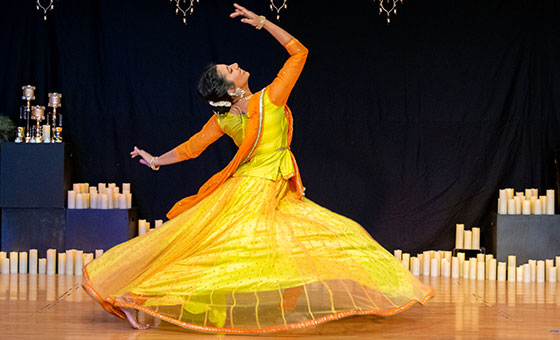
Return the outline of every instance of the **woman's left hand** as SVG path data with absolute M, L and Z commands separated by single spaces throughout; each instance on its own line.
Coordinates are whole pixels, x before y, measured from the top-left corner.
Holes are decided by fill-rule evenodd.
M 234 2 L 235 11 L 229 15 L 231 18 L 235 18 L 239 16 L 242 16 L 241 22 L 249 24 L 255 27 L 259 25 L 261 19 L 258 15 L 235 3 Z

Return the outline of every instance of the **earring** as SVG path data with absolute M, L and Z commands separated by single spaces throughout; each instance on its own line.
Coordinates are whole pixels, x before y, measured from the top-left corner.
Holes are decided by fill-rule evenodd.
M 245 90 L 244 90 L 240 88 L 236 88 L 235 91 L 236 92 L 231 93 L 233 92 L 228 92 L 229 95 L 233 97 L 240 97 L 244 95 L 245 94 Z

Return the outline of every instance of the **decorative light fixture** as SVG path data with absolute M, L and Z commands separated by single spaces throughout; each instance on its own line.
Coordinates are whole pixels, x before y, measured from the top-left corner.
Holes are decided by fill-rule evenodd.
M 42 5 L 41 0 L 37 0 L 36 2 L 37 6 L 36 7 L 38 11 L 41 10 L 43 11 L 44 19 L 46 22 L 47 18 L 47 14 L 48 10 L 53 10 L 54 8 L 54 0 L 49 0 L 49 4 L 46 7 Z
M 398 2 L 403 3 L 403 0 L 374 0 L 374 2 L 379 1 L 379 14 L 385 13 L 387 17 L 387 22 L 389 25 L 390 21 L 390 15 L 392 14 L 397 15 L 397 4 Z
M 187 14 L 190 15 L 194 12 L 194 6 L 195 0 L 174 0 L 170 0 L 170 2 L 175 2 L 176 11 L 176 15 L 178 15 L 180 11 L 183 15 L 183 22 L 186 26 L 187 22 L 187 17 L 186 19 Z M 197 4 L 200 0 L 196 0 Z M 182 1 L 183 5 L 180 5 Z
M 280 0 L 281 4 L 277 6 L 275 2 L 275 0 L 270 0 L 270 9 L 272 12 L 276 12 L 276 16 L 277 20 L 280 20 L 280 11 L 283 9 L 287 9 L 287 0 Z

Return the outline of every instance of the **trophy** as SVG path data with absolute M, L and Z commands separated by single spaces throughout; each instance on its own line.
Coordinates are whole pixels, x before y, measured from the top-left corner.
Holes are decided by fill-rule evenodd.
M 61 107 L 61 102 L 62 94 L 54 92 L 48 94 L 49 98 L 49 102 L 48 106 L 53 108 L 52 117 L 52 138 L 50 142 L 55 143 L 62 143 L 62 116 L 59 114 L 57 117 L 57 108 Z
M 26 120 L 25 139 L 26 143 L 30 142 L 31 138 L 30 133 L 30 121 L 31 106 L 30 104 L 31 100 L 35 100 L 35 97 L 34 92 L 36 88 L 34 86 L 28 85 L 22 87 L 23 92 L 22 99 L 27 101 L 27 105 L 25 109 L 25 114 L 24 112 L 25 117 L 21 117 Z M 19 133 L 19 127 L 18 129 L 18 135 Z
M 31 119 L 35 120 L 36 122 L 36 126 L 35 126 L 31 140 L 31 143 L 41 143 L 43 142 L 42 137 L 42 129 L 40 124 L 45 118 L 45 112 L 44 114 L 45 107 L 43 106 L 33 106 L 32 108 L 32 112 Z
M 57 108 L 61 107 L 61 102 L 62 94 L 54 92 L 48 94 L 49 98 L 49 102 L 48 106 L 53 108 L 52 117 L 52 143 L 62 143 L 62 115 L 59 113 L 57 117 Z

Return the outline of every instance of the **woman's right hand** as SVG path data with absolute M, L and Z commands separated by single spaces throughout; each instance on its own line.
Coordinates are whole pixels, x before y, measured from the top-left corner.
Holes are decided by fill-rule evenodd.
M 143 164 L 151 168 L 150 162 L 153 158 L 153 156 L 147 152 L 138 148 L 135 146 L 133 150 L 130 154 L 131 154 L 131 158 L 136 158 L 134 157 L 140 156 L 141 158 L 139 161 L 139 163 Z
M 251 25 L 257 28 L 262 18 L 253 12 L 241 6 L 236 3 L 234 3 L 235 11 L 229 15 L 231 18 L 235 18 L 239 16 L 243 17 L 240 21 Z

